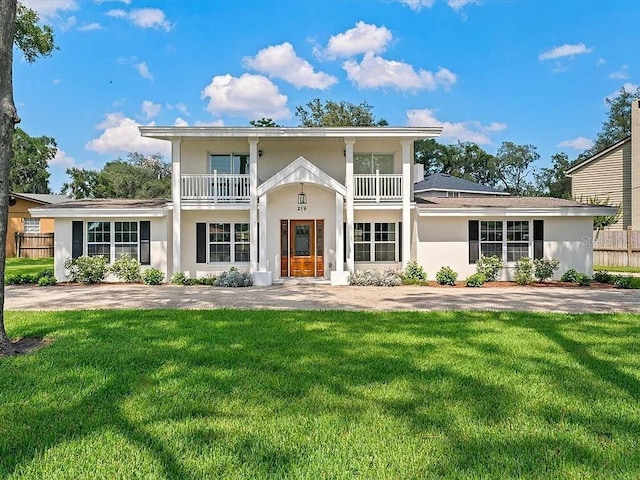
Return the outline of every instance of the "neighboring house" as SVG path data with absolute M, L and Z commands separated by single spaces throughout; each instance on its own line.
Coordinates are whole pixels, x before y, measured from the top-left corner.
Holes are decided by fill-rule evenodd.
M 412 259 L 424 265 L 432 279 L 441 266 L 450 265 L 464 278 L 475 271 L 475 263 L 480 253 L 502 255 L 511 267 L 519 256 L 551 256 L 562 260 L 561 272 L 570 268 L 590 274 L 592 270 L 592 216 L 612 213 L 612 208 L 587 206 L 576 202 L 480 195 L 487 198 L 430 198 L 414 201 L 414 185 L 421 171 L 414 168 L 414 141 L 439 136 L 440 127 L 403 128 L 389 127 L 284 128 L 226 127 L 139 127 L 143 136 L 172 142 L 172 200 L 80 200 L 32 209 L 33 214 L 55 217 L 56 247 L 55 268 L 57 279 L 65 279 L 64 261 L 82 255 L 105 255 L 111 262 L 126 253 L 138 258 L 142 264 L 158 267 L 169 277 L 178 271 L 195 278 L 210 275 L 235 267 L 252 272 L 255 285 L 270 285 L 274 279 L 302 276 L 328 278 L 333 285 L 347 284 L 349 273 L 369 269 L 401 269 Z
M 631 135 L 623 139 L 606 149 L 588 158 L 569 169 L 566 173 L 572 180 L 572 196 L 577 199 L 585 201 L 595 197 L 601 200 L 609 199 L 612 205 L 620 205 L 622 210 L 621 216 L 618 222 L 611 227 L 615 229 L 625 229 L 629 227 L 635 230 L 640 230 L 640 100 L 634 99 L 632 103 L 631 114 Z
M 6 247 L 6 257 L 14 257 L 17 255 L 16 246 L 16 233 L 54 233 L 54 221 L 51 217 L 42 218 L 29 214 L 29 209 L 45 205 L 54 204 L 69 200 L 65 195 L 45 194 L 19 193 L 10 193 L 8 216 Z
M 417 198 L 442 197 L 461 197 L 494 196 L 509 196 L 509 193 L 487 186 L 483 185 L 444 173 L 434 173 L 414 185 L 414 193 Z

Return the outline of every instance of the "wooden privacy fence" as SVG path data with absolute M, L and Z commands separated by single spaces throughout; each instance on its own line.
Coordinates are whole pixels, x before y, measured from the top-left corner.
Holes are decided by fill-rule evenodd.
M 16 232 L 15 234 L 16 252 L 17 257 L 28 258 L 36 258 L 53 257 L 54 253 L 54 233 L 44 233 L 40 234 Z
M 613 266 L 625 266 L 640 267 L 640 231 L 628 229 L 624 230 L 593 231 L 593 251 L 594 249 L 593 261 L 594 265 Z

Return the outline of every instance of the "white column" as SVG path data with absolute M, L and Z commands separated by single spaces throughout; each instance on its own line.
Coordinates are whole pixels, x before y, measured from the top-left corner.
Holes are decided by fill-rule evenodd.
M 354 180 L 353 157 L 353 148 L 356 140 L 345 140 L 345 151 L 346 163 L 345 174 L 346 196 L 346 233 L 347 239 L 346 246 L 347 270 L 352 273 L 354 272 Z
M 340 193 L 336 192 L 335 197 L 335 214 L 336 232 L 335 261 L 335 266 L 334 270 L 337 272 L 343 272 L 344 270 L 344 198 Z
M 172 274 L 181 272 L 181 148 L 182 138 L 172 140 L 172 204 L 173 208 L 172 217 L 173 241 L 172 256 L 172 271 L 168 273 L 169 279 Z
M 268 271 L 267 252 L 267 193 L 261 195 L 259 205 L 260 228 L 259 236 L 260 234 L 259 265 L 259 271 Z
M 250 179 L 250 236 L 251 240 L 250 245 L 250 272 L 252 273 L 258 270 L 258 219 L 258 203 L 257 192 L 258 174 L 257 170 L 258 152 L 258 138 L 249 138 L 250 163 L 249 167 Z
M 402 250 L 402 266 L 404 269 L 410 260 L 411 244 L 411 240 L 410 236 L 411 232 L 411 216 L 410 205 L 412 197 L 412 190 L 411 177 L 412 163 L 411 152 L 413 142 L 406 140 L 402 142 L 402 229 L 402 245 L 399 246 Z

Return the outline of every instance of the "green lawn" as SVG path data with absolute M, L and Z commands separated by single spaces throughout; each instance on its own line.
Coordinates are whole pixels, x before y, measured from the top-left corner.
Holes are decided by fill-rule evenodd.
M 5 265 L 5 276 L 17 274 L 34 274 L 39 272 L 44 269 L 50 269 L 54 268 L 54 263 L 53 258 L 7 258 Z
M 297 478 L 391 479 L 414 478 L 640 478 L 640 315 L 568 315 L 497 313 L 403 313 L 155 310 L 45 313 L 7 312 L 8 331 L 13 337 L 44 336 L 55 340 L 52 345 L 29 355 L 0 359 L 0 479 L 115 478 Z
M 634 273 L 640 273 L 640 267 L 617 266 L 606 266 L 596 265 L 593 270 L 601 270 L 611 272 Z

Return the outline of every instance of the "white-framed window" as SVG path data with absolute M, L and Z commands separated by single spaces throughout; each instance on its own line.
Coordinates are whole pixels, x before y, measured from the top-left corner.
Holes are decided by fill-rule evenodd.
M 451 198 L 459 198 L 460 196 L 460 192 L 454 191 L 447 191 L 446 193 L 446 197 Z
M 219 174 L 249 174 L 249 154 L 230 153 L 228 154 L 209 154 L 209 165 L 208 163 L 209 173 L 213 173 L 215 170 Z
M 484 256 L 497 256 L 507 262 L 515 262 L 519 259 L 526 256 L 530 256 L 531 243 L 530 224 L 529 220 L 516 220 L 512 221 L 480 221 L 480 253 Z
M 111 233 L 111 222 L 107 221 L 95 221 L 91 222 L 87 222 L 87 256 L 102 256 L 106 258 L 109 263 L 111 260 L 111 244 L 112 240 Z
M 36 218 L 31 217 L 31 218 L 23 218 L 24 224 L 23 222 L 24 228 L 24 233 L 29 234 L 40 234 L 40 218 Z
M 125 222 L 118 221 L 113 223 L 115 223 L 114 234 L 115 260 L 117 260 L 124 255 L 127 255 L 138 260 L 139 239 L 138 234 L 138 222 L 123 221 Z
M 248 222 L 229 223 L 221 222 L 213 222 L 209 224 L 209 263 L 232 263 L 250 262 L 250 227 Z
M 357 262 L 396 262 L 398 258 L 398 224 L 385 222 L 361 223 L 354 223 L 354 260 Z
M 375 174 L 378 169 L 380 174 L 394 174 L 394 154 L 382 153 L 354 153 L 354 174 Z

